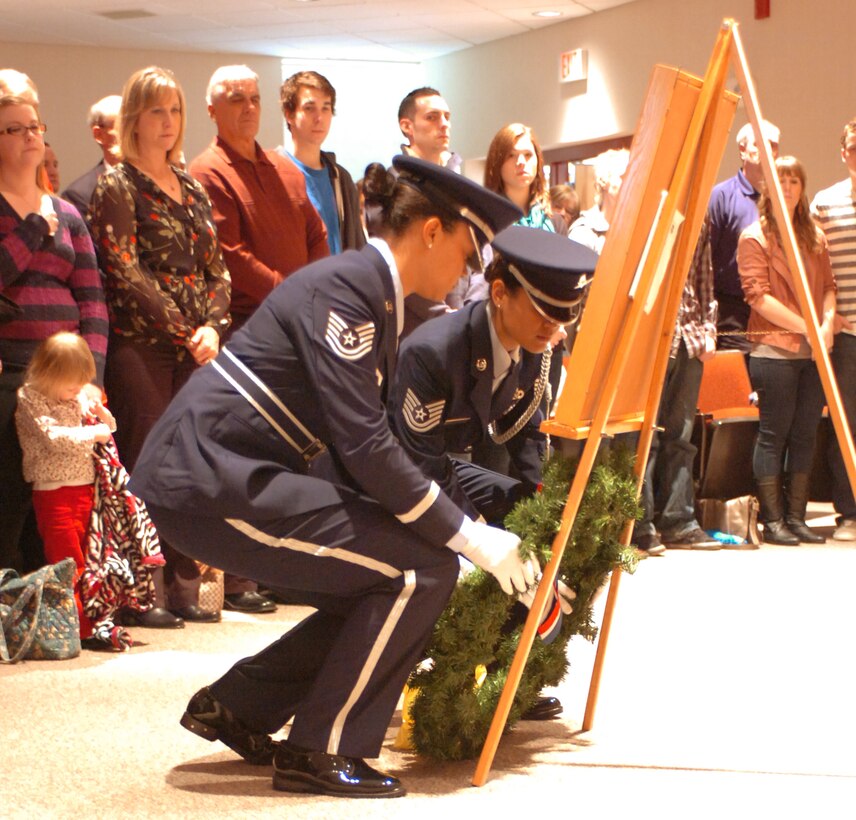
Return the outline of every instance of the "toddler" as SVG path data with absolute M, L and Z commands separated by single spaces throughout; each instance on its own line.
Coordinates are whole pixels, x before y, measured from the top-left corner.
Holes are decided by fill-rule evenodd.
M 43 540 L 46 560 L 52 564 L 71 556 L 77 565 L 76 583 L 85 567 L 86 541 L 93 504 L 95 473 L 93 454 L 95 443 L 109 441 L 116 426 L 113 416 L 99 400 L 93 400 L 84 389 L 95 378 L 96 370 L 94 359 L 85 340 L 72 332 L 59 332 L 43 341 L 36 350 L 27 369 L 23 386 L 19 390 L 15 420 L 23 456 L 24 479 L 33 484 L 33 502 L 38 528 Z M 80 618 L 81 639 L 90 638 L 93 624 L 84 612 L 77 582 L 75 596 Z

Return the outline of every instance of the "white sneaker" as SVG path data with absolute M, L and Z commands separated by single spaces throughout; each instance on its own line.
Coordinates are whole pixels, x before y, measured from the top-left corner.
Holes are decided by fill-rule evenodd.
M 843 519 L 840 525 L 835 530 L 832 536 L 833 540 L 851 542 L 856 541 L 856 519 Z

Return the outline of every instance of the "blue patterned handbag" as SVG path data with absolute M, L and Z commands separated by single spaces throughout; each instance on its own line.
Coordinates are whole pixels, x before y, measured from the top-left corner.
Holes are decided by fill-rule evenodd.
M 73 591 L 76 566 L 73 559 L 67 558 L 53 565 L 48 565 L 23 577 L 11 569 L 0 570 L 0 663 L 15 663 L 24 658 L 50 660 L 76 657 L 81 652 L 79 619 Z

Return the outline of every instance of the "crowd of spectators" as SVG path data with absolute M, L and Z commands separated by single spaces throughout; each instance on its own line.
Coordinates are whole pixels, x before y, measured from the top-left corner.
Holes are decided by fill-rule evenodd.
M 199 156 L 186 161 L 182 151 L 186 120 L 202 103 L 187 102 L 177 79 L 167 70 L 151 66 L 132 75 L 121 93 L 94 102 L 86 122 L 102 156 L 93 168 L 61 190 L 60 163 L 45 137 L 37 90 L 29 78 L 13 69 L 0 70 L 0 293 L 22 311 L 0 329 L 0 566 L 29 571 L 45 562 L 14 422 L 18 393 L 37 346 L 60 331 L 81 335 L 94 357 L 92 382 L 83 387 L 94 403 L 106 398 L 116 423 L 115 443 L 130 473 L 148 432 L 195 370 L 207 365 L 285 277 L 317 259 L 361 248 L 378 229 L 377 206 L 330 151 L 323 150 L 336 110 L 336 89 L 318 72 L 300 71 L 281 84 L 280 107 L 292 146 L 266 150 L 257 142 L 262 106 L 258 76 L 246 66 L 223 66 L 211 76 L 205 102 L 217 135 Z M 765 538 L 772 543 L 793 544 L 822 540 L 805 525 L 808 477 L 823 400 L 814 355 L 765 187 L 753 131 L 747 126 L 736 135 L 741 169 L 714 189 L 682 301 L 643 498 L 645 513 L 633 536 L 640 551 L 659 556 L 668 547 L 711 549 L 718 545 L 699 528 L 693 508 L 691 429 L 704 362 L 719 348 L 743 349 L 760 409 L 760 430 L 754 463 Z M 821 339 L 832 354 L 849 420 L 856 414 L 856 324 L 856 124 L 849 123 L 840 150 L 850 176 L 809 202 L 805 170 L 795 157 L 779 158 L 777 168 L 821 323 Z M 573 185 L 549 185 L 535 131 L 520 122 L 501 128 L 487 148 L 483 185 L 514 203 L 524 213 L 518 225 L 562 234 L 601 253 L 628 162 L 628 151 L 609 151 L 595 159 L 595 203 L 583 211 Z M 405 96 L 397 114 L 404 153 L 460 173 L 462 158 L 451 149 L 451 110 L 438 90 L 424 86 Z M 200 568 L 193 560 L 161 543 L 167 564 L 155 572 L 156 601 L 149 612 L 127 614 L 129 622 L 150 628 L 180 628 L 186 620 L 213 623 L 220 615 L 199 605 Z M 483 271 L 471 267 L 443 302 L 408 296 L 404 335 L 426 321 L 487 297 Z M 837 443 L 830 454 L 836 510 L 840 517 L 835 539 L 856 541 L 856 507 Z M 259 589 L 254 581 L 226 575 L 225 607 L 251 613 L 272 612 L 277 591 Z M 511 467 L 502 446 L 486 441 L 473 447 L 472 461 L 505 473 Z M 556 333 L 548 397 L 559 393 L 566 333 Z M 779 130 L 765 121 L 762 131 L 776 157 Z M 387 161 L 367 168 L 367 176 L 386 169 Z

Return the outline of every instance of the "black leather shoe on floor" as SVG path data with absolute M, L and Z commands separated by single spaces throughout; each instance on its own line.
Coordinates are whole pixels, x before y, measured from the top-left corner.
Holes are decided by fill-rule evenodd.
M 562 713 L 563 709 L 562 705 L 558 698 L 545 696 L 539 698 L 534 705 L 521 716 L 521 720 L 550 720 Z
M 205 610 L 196 605 L 191 605 L 186 607 L 170 610 L 174 615 L 186 621 L 206 623 L 220 622 L 221 618 L 220 612 Z
M 211 695 L 210 690 L 206 686 L 192 697 L 180 722 L 183 727 L 209 741 L 219 740 L 241 756 L 247 762 L 254 765 L 268 765 L 272 763 L 278 743 L 272 740 L 268 734 L 251 730 L 239 720 L 224 706 Z
M 131 610 L 126 610 L 122 615 L 122 621 L 124 625 L 139 626 L 148 628 L 171 629 L 184 628 L 185 624 L 184 620 L 162 607 L 155 607 L 148 611 L 143 613 Z
M 274 759 L 273 787 L 278 790 L 292 792 L 307 792 L 346 797 L 373 798 L 400 797 L 406 795 L 406 790 L 398 779 L 373 769 L 360 758 L 353 758 L 306 750 L 284 741 L 279 744 Z
M 247 591 L 242 593 L 229 594 L 224 596 L 224 608 L 231 610 L 255 614 L 260 614 L 274 612 L 277 608 L 275 602 L 256 592 L 251 591 Z

